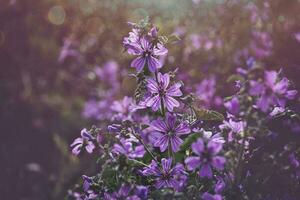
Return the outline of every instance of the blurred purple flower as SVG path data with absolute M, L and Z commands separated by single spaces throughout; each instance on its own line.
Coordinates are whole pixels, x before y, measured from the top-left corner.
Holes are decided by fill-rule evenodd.
M 222 200 L 223 199 L 221 195 L 217 194 L 213 195 L 209 193 L 207 193 L 207 192 L 203 194 L 202 197 L 203 200 Z
M 135 186 L 131 185 L 123 184 L 119 189 L 119 190 L 112 193 L 104 193 L 104 200 L 146 200 L 148 195 L 148 188 L 149 187 L 140 185 L 133 187 Z
M 147 84 L 148 91 L 153 95 L 151 96 L 144 101 L 146 101 L 146 105 L 147 107 L 151 107 L 153 111 L 157 111 L 162 105 L 162 103 L 167 107 L 168 111 L 172 112 L 174 107 L 179 107 L 179 102 L 174 98 L 172 97 L 178 97 L 182 96 L 182 91 L 181 93 L 180 87 L 183 86 L 179 83 L 176 83 L 173 85 L 169 87 L 170 82 L 170 78 L 169 74 L 164 74 L 158 73 L 157 77 L 157 81 L 151 78 L 148 79 Z
M 151 126 L 154 130 L 155 131 L 160 133 L 161 135 L 157 140 L 154 145 L 154 146 L 159 147 L 161 152 L 165 152 L 168 147 L 170 147 L 174 153 L 178 151 L 180 146 L 183 142 L 183 141 L 180 137 L 181 135 L 185 135 L 190 133 L 190 129 L 188 124 L 184 122 L 182 123 L 177 122 L 177 120 L 175 116 L 168 113 L 166 119 L 166 121 L 160 120 L 156 120 L 151 123 Z
M 286 101 L 294 99 L 298 91 L 294 90 L 288 90 L 289 84 L 289 80 L 285 77 L 279 80 L 279 75 L 280 74 L 275 71 L 266 71 L 265 74 L 263 83 L 254 80 L 250 81 L 250 85 L 251 87 L 249 91 L 250 94 L 255 96 L 259 96 L 259 98 L 256 103 L 256 105 L 261 111 L 266 112 L 268 111 L 270 106 L 276 105 L 280 107 L 285 108 Z
M 295 36 L 294 34 L 296 40 L 299 42 L 300 42 L 300 32 L 296 33 L 295 32 Z
M 121 101 L 114 101 L 111 106 L 111 110 L 117 113 L 114 116 L 115 119 L 120 120 L 127 120 L 131 119 L 131 107 L 133 103 L 133 99 L 130 97 L 125 96 Z
M 68 38 L 64 40 L 64 42 L 63 47 L 61 49 L 58 60 L 59 63 L 63 63 L 68 57 L 72 57 L 75 58 L 79 61 L 81 61 L 82 57 L 78 50 L 75 49 L 75 42 Z
M 144 149 L 143 145 L 140 145 L 133 147 L 133 145 L 131 141 L 121 138 L 120 140 L 120 144 L 114 144 L 112 152 L 119 154 L 122 154 L 128 157 L 129 158 L 141 158 L 143 157 L 145 153 L 145 149 Z
M 109 193 L 105 193 L 104 196 L 104 200 L 119 200 L 124 199 L 129 200 L 131 196 L 129 196 L 129 194 L 131 190 L 131 186 L 127 185 L 125 185 L 125 184 L 121 186 L 118 191 L 116 191 L 110 194 Z
M 172 160 L 170 157 L 169 159 L 163 158 L 161 162 L 162 167 L 159 167 L 158 164 L 153 159 L 151 164 L 143 169 L 142 174 L 145 176 L 152 176 L 156 177 L 155 187 L 158 189 L 163 188 L 173 188 L 177 191 L 179 190 L 182 183 L 183 179 L 178 179 L 178 176 L 184 176 L 185 174 L 184 168 L 182 164 L 177 164 L 172 168 L 171 169 L 172 164 Z
M 83 109 L 82 114 L 85 118 L 92 119 L 102 120 L 106 119 L 110 119 L 112 116 L 112 110 L 110 109 L 113 101 L 112 98 L 113 97 L 107 96 L 106 98 L 102 99 L 99 101 L 94 100 L 90 100 L 86 102 Z
M 240 110 L 240 106 L 239 101 L 237 97 L 233 97 L 230 101 L 225 102 L 224 105 L 229 113 L 235 116 L 237 116 L 239 114 Z
M 92 153 L 95 147 L 94 143 L 93 145 L 93 141 L 95 138 L 87 131 L 88 130 L 84 128 L 81 132 L 81 138 L 79 138 L 75 139 L 73 143 L 70 145 L 73 149 L 72 148 L 72 152 L 74 155 L 78 155 L 81 152 L 82 148 L 85 148 L 88 153 Z
M 220 178 L 219 178 L 216 184 L 215 183 L 215 187 L 214 190 L 216 194 L 221 194 L 225 188 L 226 186 L 224 181 Z
M 239 134 L 243 132 L 246 125 L 246 123 L 242 121 L 234 121 L 233 119 L 229 119 L 229 121 L 223 121 L 223 124 L 219 125 L 220 129 L 228 129 L 226 128 L 230 129 L 230 132 L 228 134 L 228 141 L 230 142 L 234 140 L 234 136 L 237 134 Z
M 196 94 L 199 98 L 202 102 L 203 101 L 205 107 L 209 108 L 215 105 L 219 106 L 222 102 L 220 99 L 220 97 L 216 96 L 216 79 L 214 76 L 210 76 L 210 77 L 203 80 L 202 81 L 201 83 L 196 86 Z
M 224 138 L 222 137 L 220 133 L 213 134 L 211 131 L 207 131 L 203 130 L 202 133 L 203 131 L 203 139 L 208 142 L 210 141 L 218 143 L 224 144 L 225 142 Z
M 292 152 L 289 156 L 289 160 L 291 164 L 294 168 L 298 168 L 300 165 L 300 163 L 298 159 L 297 161 L 295 154 L 293 153 Z
M 136 185 L 135 193 L 137 196 L 143 200 L 146 200 L 148 195 L 149 190 L 147 186 L 139 185 L 137 187 Z
M 200 177 L 206 177 L 211 178 L 212 176 L 212 167 L 213 167 L 218 170 L 223 170 L 226 160 L 225 158 L 221 156 L 217 156 L 217 155 L 222 149 L 222 143 L 212 142 L 214 141 L 209 141 L 207 145 L 205 145 L 203 141 L 200 137 L 196 142 L 192 144 L 192 151 L 198 156 L 191 156 L 185 159 L 185 164 L 187 165 L 187 169 L 192 171 L 198 168 L 200 169 L 199 174 Z
M 114 61 L 108 61 L 101 67 L 97 66 L 95 69 L 95 73 L 102 82 L 104 84 L 109 84 L 112 89 L 114 90 L 118 90 L 120 86 L 120 84 L 118 80 L 119 68 L 118 64 Z

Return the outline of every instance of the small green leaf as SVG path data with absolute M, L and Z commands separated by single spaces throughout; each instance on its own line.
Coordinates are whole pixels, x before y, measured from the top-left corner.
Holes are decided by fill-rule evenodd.
M 227 80 L 228 83 L 236 81 L 240 81 L 244 82 L 245 81 L 244 77 L 243 77 L 239 75 L 234 74 L 234 75 L 229 76 Z
M 222 121 L 224 120 L 224 116 L 220 113 L 216 111 L 211 110 L 201 109 L 197 108 L 196 110 L 195 108 L 195 113 L 198 119 L 208 121 Z
M 181 39 L 176 35 L 169 35 L 168 38 L 168 43 L 180 41 Z
M 180 152 L 184 152 L 190 147 L 192 143 L 196 141 L 200 136 L 200 134 L 198 133 L 194 133 L 192 134 L 191 134 L 186 138 L 181 146 L 180 151 Z

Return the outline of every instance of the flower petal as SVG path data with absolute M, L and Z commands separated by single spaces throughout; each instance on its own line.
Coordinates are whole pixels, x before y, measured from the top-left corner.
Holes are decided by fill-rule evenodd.
M 206 177 L 211 178 L 212 176 L 212 170 L 210 165 L 208 164 L 204 164 L 201 168 L 199 172 L 199 176 L 202 177 Z
M 158 69 L 162 67 L 161 64 L 158 59 L 157 59 L 152 56 L 151 56 L 147 58 L 147 62 L 149 70 L 153 73 Z
M 168 135 L 165 135 L 161 137 L 154 145 L 155 147 L 159 147 L 161 152 L 167 151 L 166 150 L 168 146 L 169 141 L 167 140 L 169 139 Z
M 223 144 L 218 142 L 215 142 L 211 140 L 211 141 L 208 142 L 207 147 L 208 151 L 212 154 L 216 155 L 218 153 L 222 150 Z
M 179 107 L 179 105 L 180 105 L 178 101 L 172 97 L 168 96 L 165 96 L 164 101 L 165 104 L 168 110 L 168 111 L 172 112 L 174 107 Z
M 136 58 L 131 62 L 131 66 L 137 68 L 135 69 L 139 72 L 142 71 L 143 67 L 144 68 L 146 61 L 146 59 L 141 56 L 140 56 Z
M 76 138 L 70 146 L 70 147 L 74 147 L 75 146 L 83 143 L 83 139 L 81 138 Z
M 177 136 L 172 136 L 170 139 L 172 150 L 173 152 L 177 152 L 178 151 L 180 146 L 183 142 L 184 141 Z
M 92 142 L 88 142 L 88 143 L 85 147 L 85 148 L 88 153 L 92 153 L 95 147 L 95 146 Z
M 178 125 L 175 130 L 177 136 L 178 135 L 183 135 L 188 134 L 190 133 L 190 129 L 188 124 L 186 123 L 182 123 Z
M 168 51 L 162 44 L 158 43 L 157 45 L 153 50 L 153 54 L 157 56 L 161 56 L 167 54 L 168 52 Z
M 165 171 L 163 172 L 169 172 L 171 168 L 172 163 L 172 159 L 170 157 L 169 159 L 163 158 L 161 161 L 163 170 Z
M 159 189 L 165 185 L 164 181 L 159 179 L 159 180 L 156 181 L 155 186 L 156 189 Z
M 191 145 L 192 151 L 196 154 L 200 156 L 201 154 L 204 150 L 204 143 L 202 139 L 200 137 L 198 140 Z
M 192 157 L 189 157 L 185 159 L 185 163 L 187 167 L 187 169 L 191 171 L 197 168 L 198 166 L 199 168 L 200 162 L 200 157 L 194 156 L 190 156 Z
M 156 120 L 152 121 L 151 126 L 154 130 L 164 133 L 167 133 L 168 132 L 168 128 L 165 122 L 161 120 L 157 119 L 159 120 Z
M 83 144 L 80 144 L 76 146 L 72 149 L 72 153 L 77 156 L 81 151 L 82 145 Z
M 155 95 L 154 97 L 148 99 L 146 103 L 147 108 L 148 107 L 151 107 L 153 111 L 157 111 L 161 105 L 161 103 L 159 95 Z
M 158 73 L 158 81 L 162 84 L 162 88 L 165 90 L 166 90 L 170 82 L 170 78 L 169 74 L 165 73 L 167 74 L 164 74 Z
M 167 123 L 168 130 L 173 130 L 175 127 L 176 120 L 176 116 L 171 114 L 172 113 L 167 113 L 166 119 Z
M 180 87 L 183 86 L 179 83 L 177 83 L 173 85 L 168 89 L 167 88 L 166 94 L 167 92 L 167 95 L 171 96 L 175 96 L 177 97 L 182 96 L 183 93 L 181 92 Z
M 216 156 L 212 158 L 212 164 L 215 168 L 219 170 L 223 170 L 225 162 L 226 162 L 226 159 L 224 157 L 220 156 Z
M 152 93 L 153 94 L 158 93 L 159 91 L 159 89 L 157 83 L 154 79 L 150 78 L 147 80 L 147 87 L 148 91 Z

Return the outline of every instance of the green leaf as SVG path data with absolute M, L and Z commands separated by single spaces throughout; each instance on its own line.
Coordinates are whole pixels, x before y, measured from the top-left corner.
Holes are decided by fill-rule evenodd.
M 230 82 L 228 83 L 236 81 L 240 81 L 244 82 L 245 81 L 244 77 L 243 77 L 239 75 L 233 74 L 235 75 L 231 75 L 227 80 L 227 82 Z
M 180 41 L 181 40 L 177 35 L 171 34 L 173 35 L 169 35 L 168 38 L 168 43 Z
M 180 152 L 184 152 L 190 147 L 192 143 L 196 141 L 200 136 L 200 134 L 198 133 L 194 133 L 192 134 L 191 134 L 186 138 L 181 146 L 180 151 Z
M 224 116 L 220 113 L 216 111 L 204 109 L 201 109 L 197 108 L 196 110 L 195 108 L 195 113 L 198 119 L 208 121 L 222 121 L 224 120 Z

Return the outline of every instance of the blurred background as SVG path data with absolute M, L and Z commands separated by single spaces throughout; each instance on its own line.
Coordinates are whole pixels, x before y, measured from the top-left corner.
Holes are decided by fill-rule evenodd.
M 169 54 L 160 60 L 165 64 L 165 71 L 179 68 L 179 78 L 184 81 L 187 88 L 202 98 L 204 106 L 218 109 L 222 102 L 221 97 L 233 94 L 232 85 L 227 82 L 228 77 L 240 67 L 245 67 L 256 64 L 267 69 L 282 69 L 284 75 L 288 77 L 296 88 L 300 90 L 300 0 L 162 0 L 0 0 L 0 122 L 1 134 L 0 157 L 1 172 L 0 187 L 1 199 L 6 200 L 10 199 L 25 200 L 63 199 L 71 187 L 81 179 L 80 175 L 94 170 L 94 156 L 82 155 L 78 158 L 71 155 L 69 145 L 80 133 L 81 129 L 95 124 L 100 125 L 110 118 L 112 112 L 110 108 L 112 101 L 134 93 L 135 80 L 127 75 L 133 70 L 129 66 L 132 58 L 125 53 L 122 44 L 123 37 L 128 35 L 130 28 L 126 22 L 136 22 L 149 16 L 150 20 L 159 27 L 161 34 L 178 36 L 181 40 L 168 46 Z

